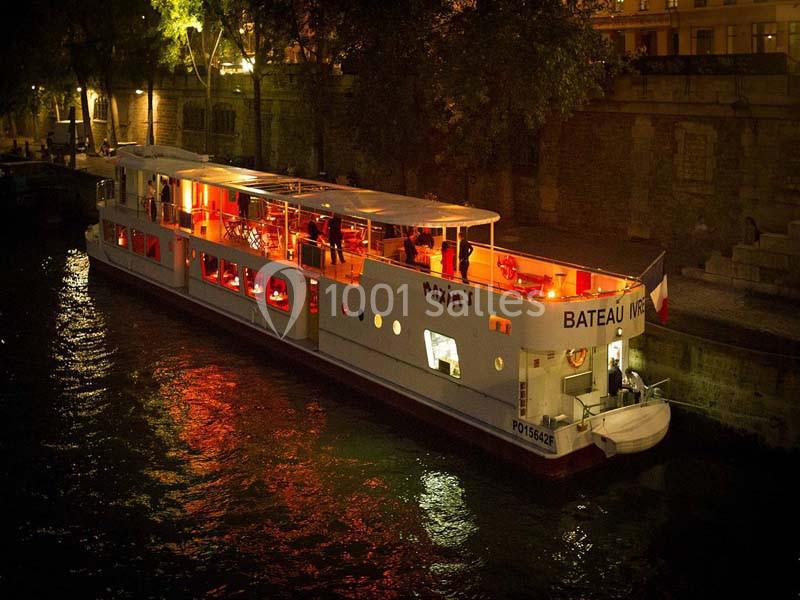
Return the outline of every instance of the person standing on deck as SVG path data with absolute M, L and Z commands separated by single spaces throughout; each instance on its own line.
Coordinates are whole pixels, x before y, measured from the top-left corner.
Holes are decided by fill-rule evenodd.
M 151 221 L 155 222 L 157 218 L 156 195 L 156 189 L 152 180 L 153 179 L 149 179 L 147 183 L 146 198 L 146 209 L 148 212 Z
M 418 234 L 414 243 L 418 246 L 427 246 L 431 249 L 435 248 L 434 247 L 434 240 L 429 228 L 423 228 Z
M 416 259 L 417 251 L 412 234 L 412 230 L 410 228 L 406 233 L 406 237 L 404 241 L 405 261 L 406 265 L 412 266 L 416 268 Z
M 638 403 L 646 393 L 647 388 L 640 374 L 629 367 L 625 369 L 626 383 L 623 384 L 623 387 L 632 391 L 634 397 L 634 401 Z
M 314 219 L 308 221 L 308 238 L 310 242 L 317 244 L 318 239 L 320 236 L 320 231 Z
M 459 268 L 463 283 L 469 283 L 468 274 L 470 263 L 470 257 L 474 250 L 473 247 L 467 239 L 465 234 L 463 232 L 459 234 Z
M 337 265 L 336 250 L 338 250 L 338 256 L 341 263 L 345 263 L 342 246 L 343 236 L 341 229 L 341 218 L 337 215 L 333 215 L 328 224 L 328 237 L 330 245 L 330 249 L 331 261 L 333 265 Z
M 237 203 L 238 207 L 239 215 L 242 219 L 247 219 L 249 214 L 250 197 L 246 194 L 240 193 L 242 192 L 237 192 Z
M 618 359 L 612 358 L 609 363 L 608 376 L 608 396 L 617 397 L 619 391 L 622 387 L 622 372 L 620 369 Z
M 164 178 L 164 183 L 162 187 L 161 194 L 160 198 L 162 203 L 163 209 L 163 220 L 167 223 L 171 222 L 171 214 L 172 210 L 171 199 L 171 192 L 168 178 Z

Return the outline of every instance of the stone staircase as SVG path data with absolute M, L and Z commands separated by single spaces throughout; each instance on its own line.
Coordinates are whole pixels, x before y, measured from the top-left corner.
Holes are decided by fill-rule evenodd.
M 681 271 L 684 276 L 719 284 L 728 285 L 761 293 L 800 299 L 800 220 L 789 221 L 787 234 L 771 233 L 761 233 L 759 242 L 755 244 L 739 244 L 734 246 L 731 257 L 725 257 L 716 252 L 705 262 L 705 269 L 686 267 Z

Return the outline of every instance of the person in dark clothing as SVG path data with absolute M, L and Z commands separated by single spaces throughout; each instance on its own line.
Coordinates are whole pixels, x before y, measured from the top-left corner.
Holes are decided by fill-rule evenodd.
M 247 219 L 249 212 L 250 197 L 246 194 L 240 193 L 242 192 L 237 192 L 237 203 L 238 207 L 239 215 L 242 219 Z
M 337 264 L 336 252 L 338 249 L 338 256 L 341 263 L 344 264 L 345 262 L 342 245 L 343 236 L 341 230 L 341 219 L 338 215 L 334 215 L 330 220 L 328 226 L 328 237 L 330 245 L 331 264 Z
M 416 259 L 417 251 L 416 246 L 413 239 L 411 229 L 406 233 L 406 237 L 404 241 L 405 261 L 407 265 L 416 266 Z
M 320 231 L 315 221 L 311 219 L 308 223 L 308 239 L 312 242 L 316 244 L 318 239 L 320 235 Z
M 620 370 L 619 363 L 617 359 L 612 358 L 609 363 L 608 376 L 608 395 L 611 396 L 616 397 L 619 391 L 622 387 L 623 381 L 622 371 Z
M 467 239 L 464 233 L 459 233 L 459 271 L 460 271 L 463 283 L 469 283 L 468 276 L 468 272 L 470 264 L 470 257 L 474 250 L 473 247 Z
M 163 220 L 166 222 L 171 222 L 172 205 L 171 204 L 171 192 L 168 179 L 165 179 L 162 188 L 160 196 L 163 208 Z
M 434 240 L 428 228 L 425 228 L 418 234 L 414 244 L 421 246 L 426 245 L 432 250 L 434 246 Z
M 754 218 L 748 215 L 745 220 L 745 243 L 753 245 L 759 245 L 760 239 L 760 230 Z

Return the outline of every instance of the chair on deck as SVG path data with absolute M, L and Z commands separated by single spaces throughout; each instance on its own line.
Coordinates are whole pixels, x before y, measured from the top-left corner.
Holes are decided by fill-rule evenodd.
M 351 234 L 346 236 L 343 241 L 345 249 L 351 252 L 362 254 L 364 250 L 364 236 L 365 230 L 358 228 Z
M 223 235 L 223 239 L 227 239 L 232 240 L 240 239 L 239 228 L 239 220 L 235 218 L 224 220 L 223 221 L 225 231 Z

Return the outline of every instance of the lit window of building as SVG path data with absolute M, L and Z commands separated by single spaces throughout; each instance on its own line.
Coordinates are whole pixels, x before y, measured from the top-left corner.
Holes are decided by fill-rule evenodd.
M 776 52 L 777 46 L 777 26 L 775 22 L 769 23 L 753 23 L 752 28 L 752 53 L 765 53 Z
M 788 25 L 788 53 L 791 58 L 796 61 L 800 61 L 800 22 L 790 22 Z
M 678 0 L 665 0 L 665 8 L 668 9 L 677 9 L 678 7 Z
M 648 10 L 649 0 L 639 0 L 639 10 L 642 11 L 646 11 Z
M 95 120 L 108 120 L 108 112 L 109 102 L 107 97 L 103 96 L 98 96 L 95 100 L 93 108 L 93 114 L 92 118 Z
M 617 12 L 622 12 L 624 9 L 624 0 L 615 0 L 614 5 L 614 10 Z

